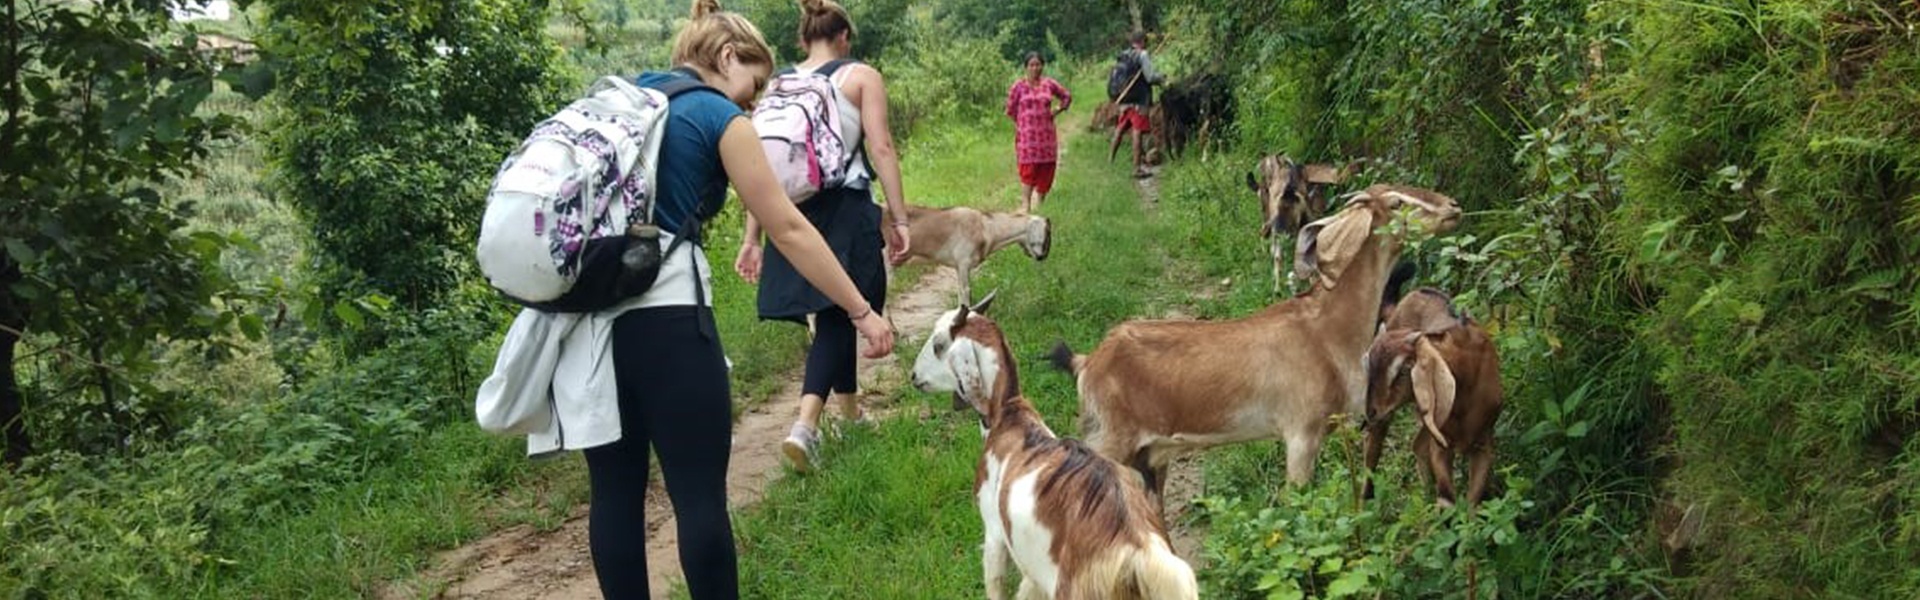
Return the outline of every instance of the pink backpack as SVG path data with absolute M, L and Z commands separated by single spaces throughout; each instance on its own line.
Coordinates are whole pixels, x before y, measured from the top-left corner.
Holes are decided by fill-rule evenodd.
M 855 151 L 841 129 L 838 88 L 831 79 L 832 74 L 852 60 L 840 59 L 826 63 L 811 73 L 801 74 L 792 68 L 784 69 L 773 78 L 766 92 L 755 106 L 751 120 L 760 137 L 773 172 L 787 194 L 796 203 L 803 202 L 822 190 L 845 184 Z

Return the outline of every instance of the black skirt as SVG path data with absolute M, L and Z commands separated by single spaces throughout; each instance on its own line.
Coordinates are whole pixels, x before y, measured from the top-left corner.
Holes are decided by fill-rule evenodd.
M 842 188 L 822 191 L 798 206 L 803 215 L 820 233 L 863 297 L 878 311 L 884 311 L 887 280 L 884 258 L 885 242 L 880 229 L 881 209 L 872 202 L 871 190 Z M 757 299 L 761 319 L 791 321 L 804 324 L 806 316 L 836 306 L 833 302 L 803 278 L 777 249 L 769 242 L 764 244 L 764 259 Z

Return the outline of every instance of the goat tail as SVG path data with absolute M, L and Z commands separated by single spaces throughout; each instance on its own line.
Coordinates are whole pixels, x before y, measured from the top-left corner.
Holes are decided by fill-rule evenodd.
M 1054 367 L 1077 377 L 1084 367 L 1086 360 L 1085 356 L 1074 353 L 1065 341 L 1059 341 L 1048 356 L 1049 360 Z
M 1143 600 L 1198 600 L 1199 588 L 1195 574 L 1190 565 L 1174 553 L 1164 537 L 1152 536 L 1146 545 L 1135 552 L 1131 562 L 1134 584 Z

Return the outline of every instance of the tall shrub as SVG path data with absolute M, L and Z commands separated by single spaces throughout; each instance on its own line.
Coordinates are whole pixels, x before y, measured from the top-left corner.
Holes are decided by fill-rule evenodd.
M 262 45 L 277 58 L 279 112 L 271 129 L 272 159 L 287 197 L 312 226 L 321 300 L 326 305 L 372 293 L 392 298 L 410 312 L 435 306 L 472 270 L 471 246 L 489 177 L 507 152 L 531 126 L 558 106 L 565 73 L 559 48 L 545 36 L 546 4 L 493 0 L 350 0 L 335 2 L 265 0 L 273 15 Z
M 12 466 L 40 448 L 108 452 L 174 429 L 176 399 L 151 385 L 156 340 L 196 341 L 212 339 L 241 321 L 256 335 L 260 326 L 217 263 L 221 253 L 239 240 L 225 235 L 185 231 L 192 198 L 161 196 L 167 178 L 195 175 L 211 144 L 233 133 L 234 117 L 197 111 L 214 88 L 220 62 L 197 51 L 190 32 L 169 21 L 157 2 L 110 0 L 91 4 L 9 2 L 0 33 L 0 157 L 0 327 L 0 461 Z M 19 379 L 22 340 L 32 340 L 46 367 L 36 383 Z M 26 395 L 36 387 L 46 392 L 35 407 Z

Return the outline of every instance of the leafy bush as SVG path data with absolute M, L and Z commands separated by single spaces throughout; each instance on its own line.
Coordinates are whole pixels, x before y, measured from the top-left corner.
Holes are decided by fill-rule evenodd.
M 1617 595 L 1657 593 L 1658 573 L 1632 555 L 1633 535 L 1608 529 L 1595 503 L 1563 516 L 1547 513 L 1534 501 L 1532 480 L 1514 473 L 1532 465 L 1506 469 L 1501 488 L 1489 494 L 1471 515 L 1463 506 L 1445 510 L 1433 502 L 1430 487 L 1412 474 L 1412 459 L 1402 446 L 1389 451 L 1378 472 L 1377 499 L 1358 504 L 1358 431 L 1344 427 L 1330 439 L 1314 486 L 1287 489 L 1281 468 L 1285 456 L 1279 445 L 1253 445 L 1230 448 L 1207 462 L 1208 494 L 1196 500 L 1196 518 L 1208 525 L 1201 575 L 1206 597 L 1284 599 L 1362 597 L 1451 597 L 1471 588 L 1478 597 L 1608 597 Z M 1283 489 L 1271 500 L 1241 496 L 1244 489 Z
M 276 58 L 279 111 L 271 127 L 271 156 L 284 191 L 312 227 L 320 300 L 327 306 L 375 292 L 394 299 L 411 313 L 435 306 L 461 279 L 473 276 L 470 246 L 487 182 L 502 158 L 534 124 L 557 108 L 567 76 L 558 47 L 544 35 L 548 12 L 545 5 L 491 0 L 452 2 L 306 2 L 266 0 L 274 15 L 262 46 Z
M 923 12 L 910 16 L 904 41 L 885 60 L 889 91 L 889 121 L 897 138 L 908 139 L 935 123 L 953 120 L 972 121 L 1001 115 L 1007 90 L 1016 76 L 1015 65 L 999 58 L 993 48 L 1008 36 L 1004 30 L 990 39 L 965 34 Z
M 491 337 L 470 316 L 428 315 L 421 328 L 434 334 L 408 336 L 383 350 L 349 363 L 329 365 L 311 384 L 293 394 L 207 410 L 169 442 L 145 444 L 122 457 L 55 452 L 33 458 L 17 473 L 0 476 L 0 597 L 44 595 L 59 598 L 168 596 L 170 590 L 216 574 L 246 557 L 234 555 L 226 534 L 300 514 L 318 498 L 408 454 L 439 425 L 465 416 L 468 398 L 492 355 L 474 352 L 473 340 Z

